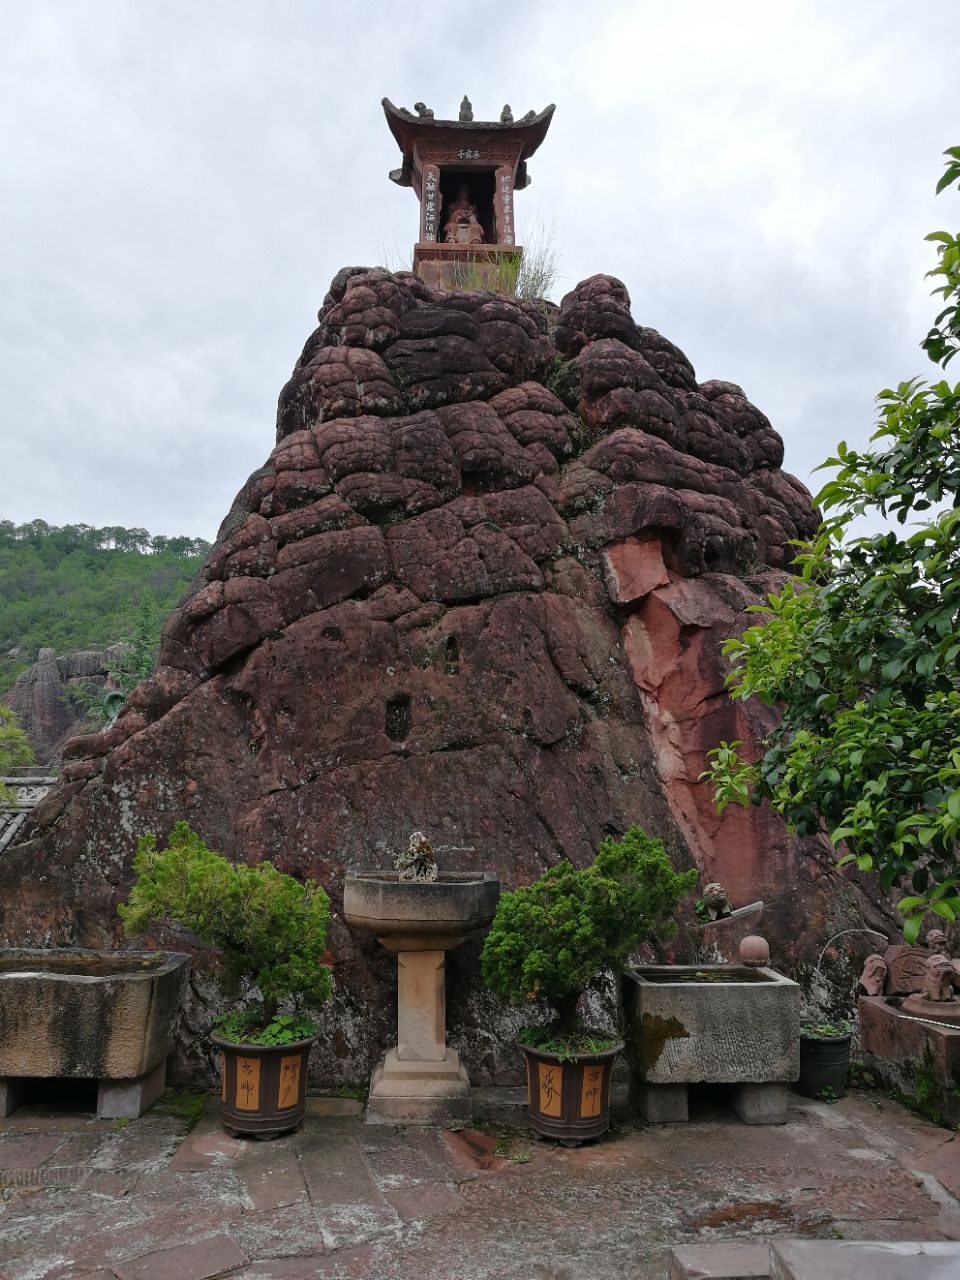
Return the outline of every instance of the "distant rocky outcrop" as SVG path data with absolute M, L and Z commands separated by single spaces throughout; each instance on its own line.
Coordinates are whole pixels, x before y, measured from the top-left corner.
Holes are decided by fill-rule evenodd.
M 37 661 L 20 675 L 1 700 L 14 711 L 40 762 L 57 764 L 65 741 L 85 719 L 85 709 L 70 697 L 70 691 L 81 686 L 104 688 L 109 682 L 109 667 L 116 664 L 124 652 L 124 645 L 118 644 L 105 649 L 84 651 L 58 656 L 52 648 L 40 649 Z
M 431 294 L 416 276 L 350 268 L 337 275 L 279 406 L 277 447 L 242 487 L 193 590 L 166 623 L 158 672 L 137 688 L 111 730 L 67 744 L 62 783 L 37 809 L 27 834 L 0 862 L 0 932 L 8 943 L 104 944 L 117 940 L 116 902 L 131 883 L 130 859 L 137 836 L 186 818 L 211 845 L 238 859 L 270 858 L 283 870 L 320 879 L 331 891 L 336 992 L 314 1066 L 324 1080 L 363 1080 L 394 1027 L 393 962 L 372 940 L 353 936 L 339 917 L 344 867 L 384 865 L 415 829 L 426 831 L 448 869 L 491 868 L 511 887 L 565 857 L 583 865 L 601 838 L 638 822 L 665 840 L 674 860 L 724 884 L 736 905 L 762 898 L 774 962 L 791 969 L 812 957 L 829 924 L 841 929 L 865 909 L 860 893 L 837 873 L 824 843 L 794 838 L 766 808 L 717 814 L 699 775 L 718 740 L 758 736 L 770 721 L 726 697 L 721 644 L 789 570 L 792 539 L 811 535 L 818 521 L 806 488 L 782 470 L 782 439 L 737 385 L 697 379 L 689 359 L 657 331 L 634 322 L 624 284 L 603 274 L 582 282 L 553 310 L 484 293 Z M 449 1032 L 477 1083 L 495 1078 L 509 1059 L 510 1020 L 477 983 L 475 946 L 452 953 Z

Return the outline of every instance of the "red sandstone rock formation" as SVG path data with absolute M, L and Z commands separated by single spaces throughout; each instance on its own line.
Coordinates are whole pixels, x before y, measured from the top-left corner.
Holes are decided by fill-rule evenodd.
M 540 307 L 481 293 L 433 295 L 412 275 L 348 268 L 337 276 L 279 406 L 277 447 L 243 487 L 191 592 L 165 626 L 159 670 L 135 691 L 113 729 L 67 744 L 63 784 L 37 809 L 29 836 L 0 863 L 2 935 L 16 942 L 112 942 L 136 836 L 148 830 L 163 835 L 183 815 L 216 849 L 324 882 L 338 910 L 344 866 L 382 866 L 416 828 L 444 847 L 448 869 L 494 868 L 507 886 L 528 880 L 562 856 L 583 864 L 600 838 L 637 822 L 664 838 L 675 860 L 724 883 L 736 905 L 762 897 L 774 963 L 788 965 L 856 896 L 818 842 L 797 840 L 766 810 L 716 812 L 699 778 L 709 746 L 763 732 L 763 719 L 725 697 L 720 646 L 789 566 L 791 539 L 812 534 L 817 521 L 806 489 L 781 469 L 782 440 L 736 385 L 698 381 L 686 356 L 654 330 L 634 324 L 623 284 L 601 275 L 580 283 L 549 318 Z M 388 1038 L 392 1020 L 391 964 L 334 918 L 337 999 L 320 1059 L 327 1079 L 361 1079 Z M 470 945 L 453 955 L 451 1036 L 480 1082 L 501 1065 L 503 1012 L 470 981 Z
M 108 677 L 107 666 L 121 657 L 123 645 L 115 645 L 106 650 L 81 651 L 58 657 L 52 648 L 41 649 L 36 663 L 21 674 L 2 699 L 17 715 L 19 724 L 24 729 L 39 760 L 45 763 L 58 762 L 65 739 L 71 732 L 75 733 L 83 717 L 81 711 L 69 699 L 70 686 L 91 685 L 102 688 Z

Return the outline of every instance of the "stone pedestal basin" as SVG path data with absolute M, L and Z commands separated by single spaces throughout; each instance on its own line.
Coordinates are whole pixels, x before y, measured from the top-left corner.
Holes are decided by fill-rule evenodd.
M 458 945 L 469 932 L 488 926 L 494 917 L 500 889 L 498 878 L 489 872 L 447 874 L 432 882 L 400 880 L 396 872 L 347 872 L 344 891 L 344 918 L 351 927 L 373 933 L 398 959 L 398 1042 L 373 1072 L 367 1112 L 367 1122 L 460 1125 L 470 1120 L 469 1079 L 457 1053 L 445 1043 L 445 952 Z
M 6 1115 L 22 1102 L 26 1081 L 32 1078 L 90 1079 L 99 1081 L 98 1115 L 110 1118 L 137 1116 L 163 1092 L 167 1057 L 172 1049 L 176 1018 L 191 961 L 187 955 L 165 952 L 105 952 L 76 949 L 26 950 L 0 950 L 0 1115 Z

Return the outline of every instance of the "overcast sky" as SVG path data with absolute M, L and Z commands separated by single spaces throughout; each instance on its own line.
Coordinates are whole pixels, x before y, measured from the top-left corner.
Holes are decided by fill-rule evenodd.
M 637 2 L 333 3 L 326 0 L 159 0 L 0 0 L 0 518 L 143 526 L 155 533 L 213 536 L 236 491 L 273 446 L 276 399 L 309 332 L 332 275 L 343 265 L 397 263 L 411 252 L 418 224 L 415 196 L 386 180 L 400 158 L 379 106 L 383 95 L 402 106 L 422 99 L 441 117 L 454 117 L 466 91 L 480 120 L 558 104 L 548 139 L 530 164 L 534 184 L 516 197 L 520 239 L 536 219 L 554 226 L 563 275 L 555 297 L 596 271 L 620 276 L 630 290 L 635 318 L 682 346 L 702 378 L 738 381 L 786 439 L 786 467 L 805 480 L 841 438 L 863 441 L 872 429 L 875 393 L 889 383 L 934 370 L 917 347 L 935 312 L 923 275 L 935 259 L 925 233 L 958 224 L 956 195 L 932 196 L 946 146 L 959 144 L 956 0 L 905 3 Z

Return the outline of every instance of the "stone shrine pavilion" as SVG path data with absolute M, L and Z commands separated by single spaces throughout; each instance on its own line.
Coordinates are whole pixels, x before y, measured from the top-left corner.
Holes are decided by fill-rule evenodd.
M 527 162 L 546 136 L 556 106 L 551 104 L 539 114 L 531 111 L 515 122 L 509 106 L 504 107 L 499 121 L 474 121 L 470 101 L 464 97 L 457 120 L 438 120 L 423 103 L 415 104 L 415 114 L 384 99 L 382 104 L 388 124 L 402 152 L 403 164 L 388 176 L 400 186 L 412 187 L 420 200 L 420 224 L 412 268 L 432 288 L 458 289 L 502 274 L 505 268 L 516 276 L 522 257 L 522 247 L 516 244 L 512 193 L 529 185 Z

